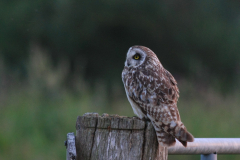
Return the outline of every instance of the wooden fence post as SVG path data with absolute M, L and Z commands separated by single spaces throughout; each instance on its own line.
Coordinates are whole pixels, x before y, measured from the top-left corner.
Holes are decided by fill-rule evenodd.
M 87 113 L 77 118 L 76 127 L 76 144 L 77 160 L 167 160 L 168 151 L 167 148 L 159 146 L 157 141 L 156 134 L 151 122 L 139 120 L 138 118 L 134 117 L 124 117 L 116 115 L 112 115 L 104 114 L 100 116 L 96 113 Z

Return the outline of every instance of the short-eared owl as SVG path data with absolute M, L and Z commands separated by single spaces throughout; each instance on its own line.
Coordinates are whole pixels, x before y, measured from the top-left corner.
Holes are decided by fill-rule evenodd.
M 150 119 L 155 129 L 157 136 L 159 144 L 166 147 L 173 146 L 176 142 L 175 138 L 179 140 L 186 148 L 188 142 L 194 142 L 194 137 L 189 133 L 184 125 L 181 121 L 179 113 L 177 106 L 177 102 L 179 97 L 179 90 L 177 86 L 177 83 L 173 76 L 162 65 L 157 57 L 153 51 L 146 47 L 142 46 L 133 46 L 128 50 L 125 63 L 124 69 L 122 73 L 122 78 L 124 85 L 127 97 L 132 107 L 135 114 L 141 119 L 145 118 Z

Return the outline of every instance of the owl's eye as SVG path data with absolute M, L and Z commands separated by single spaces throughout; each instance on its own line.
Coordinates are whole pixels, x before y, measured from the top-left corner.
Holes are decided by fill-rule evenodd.
M 134 55 L 133 58 L 133 59 L 138 60 L 139 60 L 141 56 L 140 57 L 140 53 L 139 55 L 138 53 Z

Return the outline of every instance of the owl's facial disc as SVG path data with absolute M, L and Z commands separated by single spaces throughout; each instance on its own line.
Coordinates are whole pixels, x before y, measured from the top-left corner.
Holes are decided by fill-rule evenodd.
M 125 63 L 125 66 L 130 67 L 136 67 L 140 65 L 144 62 L 146 56 L 145 54 L 141 49 L 137 48 L 133 48 L 131 47 L 128 51 Z

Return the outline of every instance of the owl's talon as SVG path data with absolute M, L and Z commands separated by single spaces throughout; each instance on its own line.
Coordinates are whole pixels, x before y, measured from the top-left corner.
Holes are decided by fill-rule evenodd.
M 132 117 L 140 120 L 143 120 L 139 118 L 140 117 L 134 116 Z
M 136 116 L 133 116 L 133 118 L 135 118 L 139 120 L 145 121 L 149 121 L 151 120 L 145 117 L 141 118 L 140 118 Z

